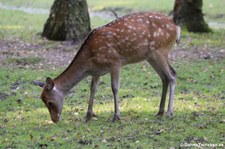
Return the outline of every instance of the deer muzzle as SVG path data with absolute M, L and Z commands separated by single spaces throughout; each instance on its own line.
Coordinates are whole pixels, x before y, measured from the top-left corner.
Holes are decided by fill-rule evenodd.
M 61 119 L 61 114 L 59 113 L 56 115 L 51 115 L 51 118 L 54 123 L 56 123 L 60 121 Z

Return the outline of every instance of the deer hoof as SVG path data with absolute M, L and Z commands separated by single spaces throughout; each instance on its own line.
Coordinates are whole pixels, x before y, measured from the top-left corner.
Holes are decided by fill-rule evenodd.
M 93 117 L 97 117 L 97 115 L 93 112 L 87 112 L 85 119 L 86 122 L 90 121 Z

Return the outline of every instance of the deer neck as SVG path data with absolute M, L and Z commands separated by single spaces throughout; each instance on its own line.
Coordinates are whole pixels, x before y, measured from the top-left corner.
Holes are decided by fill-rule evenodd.
M 77 84 L 86 77 L 88 76 L 87 69 L 86 60 L 87 62 L 87 56 L 85 56 L 85 53 L 81 52 L 79 54 L 79 51 L 71 63 L 64 72 L 59 75 L 59 76 L 54 79 L 55 85 L 57 89 L 58 90 L 65 96 L 69 91 L 70 90 Z

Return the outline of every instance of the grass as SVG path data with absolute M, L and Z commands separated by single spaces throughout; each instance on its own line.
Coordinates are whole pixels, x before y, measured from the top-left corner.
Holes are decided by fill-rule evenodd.
M 225 81 L 224 77 L 225 67 L 225 60 L 203 59 L 190 60 L 181 58 L 172 64 L 178 75 L 174 109 L 175 113 L 171 119 L 164 118 L 158 119 L 155 115 L 158 111 L 161 93 L 161 82 L 158 76 L 146 62 L 130 65 L 123 68 L 121 75 L 121 84 L 119 96 L 122 120 L 118 122 L 114 123 L 110 121 L 113 115 L 113 105 L 112 94 L 110 86 L 110 77 L 107 75 L 102 78 L 95 99 L 94 111 L 98 114 L 97 118 L 88 123 L 84 122 L 89 94 L 90 77 L 84 80 L 72 90 L 65 100 L 62 121 L 56 124 L 52 124 L 48 111 L 40 99 L 41 88 L 33 85 L 33 80 L 44 80 L 48 76 L 54 77 L 64 70 L 64 68 L 52 69 L 51 66 L 42 66 L 41 69 L 34 67 L 20 67 L 20 65 L 35 65 L 44 59 L 34 57 L 9 57 L 7 64 L 0 67 L 0 148 L 173 148 L 182 148 L 186 145 L 213 144 L 220 148 L 225 145 L 225 118 L 225 111 L 224 107 L 225 93 Z M 18 11 L 1 10 L 0 11 L 0 39 L 11 42 L 17 40 L 21 40 L 31 43 L 43 43 L 48 50 L 49 46 L 35 34 L 41 32 L 44 23 L 49 14 L 29 14 Z M 97 10 L 107 7 L 123 7 L 141 10 L 158 10 L 166 12 L 170 12 L 173 1 L 164 0 L 160 1 L 146 0 L 140 2 L 135 0 L 125 1 L 99 1 L 88 0 L 89 8 Z M 186 45 L 185 49 L 188 50 L 194 46 L 215 48 L 219 50 L 225 48 L 224 38 L 225 30 L 216 30 L 212 33 L 208 34 L 196 34 L 183 32 L 181 45 Z M 17 6 L 25 6 L 49 9 L 53 1 L 32 1 L 32 3 L 28 3 L 24 0 L 11 1 L 1 0 L 0 2 L 6 5 Z M 204 0 L 204 11 L 215 21 L 215 16 L 224 12 L 221 1 L 216 1 Z M 109 21 L 95 16 L 92 20 L 92 26 L 97 27 Z M 50 42 L 50 47 L 55 45 L 54 42 Z M 225 21 L 222 17 L 221 22 Z
M 40 37 L 36 35 L 42 32 L 43 28 L 45 22 L 48 17 L 48 14 L 29 14 L 19 11 L 13 11 L 1 9 L 0 12 L 0 16 L 1 20 L 0 25 L 0 39 L 5 39 L 18 38 L 23 39 L 27 41 L 35 41 Z M 90 9 L 95 10 L 102 10 L 103 8 L 112 7 L 116 8 L 119 7 L 137 10 L 145 10 L 162 11 L 167 14 L 173 9 L 174 0 L 162 0 L 158 1 L 152 0 L 143 0 L 142 2 L 135 0 L 131 0 L 119 1 L 121 0 L 107 1 L 100 0 L 96 1 L 92 0 L 87 0 Z M 212 2 L 209 0 L 205 0 L 203 4 L 203 11 L 206 15 L 205 17 L 208 22 L 214 22 L 225 23 L 225 15 L 223 15 L 225 11 L 221 3 L 225 3 L 224 0 L 219 0 Z M 48 1 L 40 0 L 42 1 L 35 0 L 31 2 L 27 2 L 26 0 L 16 0 L 12 1 L 0 0 L 0 4 L 1 3 L 7 6 L 13 6 L 33 8 L 43 8 L 49 11 L 53 1 Z M 107 23 L 113 19 L 102 18 L 98 17 L 91 18 L 92 27 L 94 28 Z M 123 9 L 119 10 L 123 12 Z
M 15 38 L 20 39 L 27 41 L 37 40 L 37 34 L 41 32 L 43 28 L 44 24 L 44 22 L 47 18 L 47 15 L 38 14 L 40 15 L 34 14 L 28 14 L 20 11 L 0 10 L 0 16 L 1 20 L 0 25 L 0 39 L 5 40 L 10 39 L 8 40 L 13 39 L 15 40 Z
M 219 47 L 224 48 L 225 42 L 224 38 L 225 36 L 225 31 L 224 29 L 216 30 L 218 29 L 213 29 L 213 32 L 209 33 L 207 33 L 197 34 L 188 32 L 184 29 L 182 32 L 182 39 L 180 39 L 186 41 L 184 42 L 182 41 L 183 44 L 190 46 L 203 46 L 203 45 L 207 47 Z M 202 40 L 199 40 L 200 39 Z
M 1 3 L 8 6 L 11 6 L 24 7 L 40 8 L 44 8 L 49 9 L 53 3 L 55 1 L 51 0 L 46 1 L 44 0 L 33 0 L 32 2 L 30 1 L 31 2 L 24 0 L 14 0 L 10 1 L 6 0 L 0 0 Z
M 140 2 L 141 1 L 135 0 L 126 0 L 122 1 L 118 0 L 108 1 L 100 0 L 96 1 L 92 0 L 87 0 L 89 7 L 96 10 L 102 9 L 106 7 L 123 7 L 130 8 L 138 10 L 159 10 L 168 12 L 173 8 L 174 0 L 162 0 L 158 1 L 152 0 L 144 0 Z M 32 2 L 28 2 L 25 0 L 15 0 L 11 1 L 7 0 L 0 0 L 0 4 L 1 3 L 8 6 L 29 7 L 38 8 L 42 8 L 49 9 L 53 3 L 53 0 L 47 0 L 49 1 L 41 0 L 33 0 Z M 215 16 L 219 14 L 224 14 L 224 7 L 225 1 L 223 0 L 212 1 L 210 0 L 204 0 L 203 2 L 203 6 L 204 12 L 208 15 Z
M 45 146 L 49 148 L 59 148 L 74 147 L 91 148 L 95 147 L 102 148 L 131 148 L 138 147 L 143 148 L 174 147 L 176 148 L 185 143 L 190 143 L 195 144 L 200 143 L 205 144 L 209 143 L 220 144 L 224 142 L 224 118 L 225 114 L 224 105 L 224 96 L 225 80 L 223 79 L 225 59 L 219 63 L 209 60 L 196 62 L 179 62 L 174 65 L 179 77 L 178 78 L 175 102 L 175 112 L 172 119 L 166 119 L 165 117 L 158 119 L 154 116 L 157 112 L 159 103 L 161 84 L 159 78 L 151 68 L 147 69 L 145 67 L 146 63 L 134 64 L 124 68 L 121 75 L 120 103 L 122 119 L 120 122 L 112 123 L 110 121 L 113 115 L 113 104 L 109 80 L 109 76 L 104 76 L 101 81 L 96 97 L 96 103 L 94 108 L 99 117 L 89 123 L 84 123 L 84 119 L 87 107 L 88 91 L 90 80 L 89 78 L 81 82 L 66 98 L 63 113 L 63 120 L 57 124 L 52 124 L 47 110 L 42 102 L 39 98 L 41 90 L 39 87 L 33 86 L 32 81 L 36 79 L 44 80 L 47 75 L 55 76 L 60 70 L 54 71 L 50 74 L 43 70 L 16 69 L 12 70 L 8 69 L 1 69 L 1 81 L 0 85 L 5 87 L 0 89 L 0 92 L 7 92 L 10 96 L 1 102 L 1 109 L 0 140 L 2 148 L 35 148 Z M 18 85 L 17 89 L 12 89 L 15 84 L 16 81 Z M 184 67 L 188 64 L 191 69 Z
M 131 8 L 137 10 L 155 10 L 168 11 L 169 8 L 173 8 L 174 1 L 172 0 L 163 0 L 159 1 L 149 0 L 143 0 L 140 4 L 140 1 L 134 0 L 126 0 L 122 1 L 118 0 L 110 1 L 105 1 L 101 0 L 97 1 L 91 0 L 89 0 L 87 1 L 90 7 L 96 10 L 102 9 L 106 7 L 120 7 Z
M 225 9 L 224 11 L 223 6 L 225 3 L 225 1 L 223 0 L 218 0 L 214 2 L 213 2 L 210 0 L 204 0 L 203 3 L 203 11 L 206 15 L 210 17 L 213 17 L 218 16 L 216 17 L 218 21 L 220 20 L 224 20 L 225 18 L 224 13 Z
M 14 65 L 29 65 L 39 63 L 41 61 L 42 61 L 44 60 L 38 57 L 25 57 L 27 58 L 23 57 L 11 57 L 13 58 L 9 58 L 7 59 L 8 63 L 10 63 Z

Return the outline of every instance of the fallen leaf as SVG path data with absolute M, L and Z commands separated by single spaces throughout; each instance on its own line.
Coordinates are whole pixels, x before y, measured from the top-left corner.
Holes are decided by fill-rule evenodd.
M 225 123 L 225 119 L 224 119 L 219 122 L 221 123 Z
M 102 139 L 102 141 L 100 142 L 107 143 L 107 140 L 106 139 Z
M 54 134 L 51 138 L 51 141 L 55 141 L 57 138 L 56 134 L 55 136 Z
M 81 139 L 77 142 L 80 144 L 85 145 L 92 144 L 92 140 L 87 140 Z
M 160 135 L 164 130 L 162 129 L 160 129 L 154 133 L 158 134 L 156 135 Z
M 9 96 L 9 94 L 2 92 L 0 92 L 0 100 L 4 100 L 8 98 L 7 97 Z

